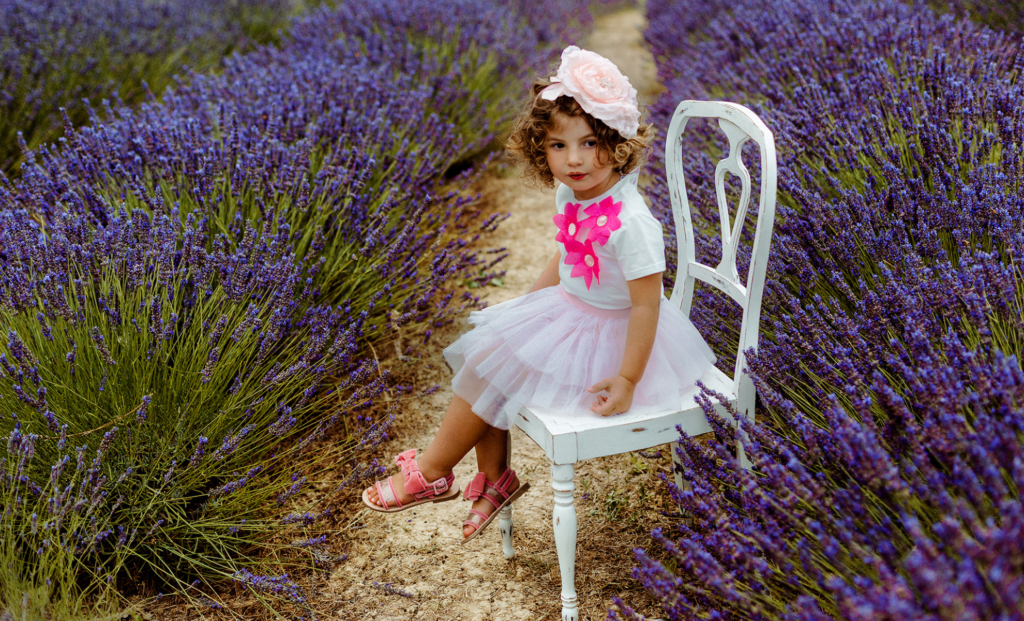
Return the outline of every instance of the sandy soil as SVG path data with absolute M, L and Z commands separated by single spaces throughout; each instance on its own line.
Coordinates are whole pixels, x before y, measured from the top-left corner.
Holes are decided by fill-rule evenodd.
M 517 429 L 513 431 L 513 466 L 522 481 L 530 481 L 532 489 L 514 505 L 516 557 L 506 562 L 501 553 L 500 535 L 495 524 L 470 544 L 461 545 L 461 521 L 466 517 L 469 503 L 458 502 L 427 505 L 386 517 L 364 511 L 364 526 L 349 542 L 350 561 L 342 564 L 320 593 L 338 605 L 328 612 L 336 618 L 506 620 L 558 619 L 560 615 L 560 581 L 551 523 L 552 498 L 550 465 L 540 448 Z M 653 526 L 671 524 L 659 511 L 669 508 L 663 486 L 655 475 L 669 470 L 667 453 L 654 461 L 633 455 L 618 456 L 577 464 L 576 497 L 579 525 L 576 577 L 582 620 L 605 619 L 613 595 L 628 594 L 631 604 L 650 614 L 650 600 L 629 575 L 633 562 L 632 547 L 650 545 L 648 533 Z M 484 297 L 491 305 L 526 293 L 557 248 L 552 236 L 553 191 L 526 188 L 516 174 L 499 168 L 484 182 L 484 201 L 512 214 L 488 241 L 509 248 L 504 286 L 487 288 Z M 643 45 L 642 33 L 646 24 L 641 10 L 631 9 L 598 17 L 594 33 L 580 45 L 609 57 L 621 68 L 648 103 L 658 91 L 653 58 Z M 405 423 L 395 446 L 424 448 L 429 443 L 452 394 L 445 389 L 409 409 L 407 420 L 420 419 L 421 425 Z M 456 478 L 464 485 L 478 470 L 472 453 L 455 469 Z M 425 374 L 439 373 L 438 383 L 448 385 L 439 356 Z

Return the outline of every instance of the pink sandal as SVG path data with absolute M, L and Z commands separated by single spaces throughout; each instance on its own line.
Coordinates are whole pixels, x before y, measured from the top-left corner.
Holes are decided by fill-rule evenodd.
M 465 491 L 464 498 L 473 502 L 482 497 L 496 508 L 488 515 L 476 509 L 470 509 L 471 517 L 463 522 L 463 527 L 472 526 L 475 530 L 463 539 L 462 543 L 468 542 L 483 531 L 500 511 L 513 502 L 529 489 L 529 483 L 523 483 L 513 492 L 509 493 L 508 489 L 515 478 L 515 472 L 511 469 L 507 469 L 495 483 L 487 480 L 484 472 L 478 472 Z M 497 495 L 504 500 L 499 501 L 492 493 Z M 481 522 L 473 518 L 482 518 Z
M 430 483 L 427 482 L 415 460 L 417 449 L 410 449 L 396 456 L 395 462 L 400 467 L 406 493 L 412 496 L 416 500 L 404 504 L 398 500 L 392 476 L 387 478 L 387 488 L 379 481 L 373 485 L 383 506 L 375 504 L 369 500 L 369 490 L 364 490 L 362 497 L 363 503 L 375 511 L 388 513 L 401 511 L 427 502 L 443 502 L 456 499 L 459 494 L 459 485 L 454 483 L 454 473 Z

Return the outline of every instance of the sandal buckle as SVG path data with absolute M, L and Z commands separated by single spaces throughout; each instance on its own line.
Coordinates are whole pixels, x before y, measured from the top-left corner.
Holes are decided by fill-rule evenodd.
M 446 478 L 443 477 L 429 484 L 432 489 L 434 495 L 439 495 L 444 493 L 448 491 L 449 487 L 448 482 Z

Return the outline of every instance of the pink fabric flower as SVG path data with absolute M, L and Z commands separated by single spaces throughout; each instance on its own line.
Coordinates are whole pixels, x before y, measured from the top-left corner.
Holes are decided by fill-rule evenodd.
M 587 112 L 627 138 L 635 138 L 639 125 L 640 115 L 637 102 L 637 92 L 626 78 L 611 61 L 598 54 L 569 45 L 562 53 L 561 63 L 556 75 L 550 78 L 553 83 L 544 89 L 540 95 L 544 99 L 553 101 L 562 95 L 571 96 Z
M 586 240 L 591 240 L 600 245 L 606 244 L 612 231 L 618 230 L 621 226 L 621 222 L 618 217 L 622 206 L 622 202 L 614 203 L 612 197 L 608 196 L 603 200 L 587 207 L 584 212 L 590 216 L 581 222 L 578 226 L 590 228 Z
M 566 243 L 574 240 L 581 227 L 578 214 L 579 210 L 582 205 L 578 203 L 566 203 L 565 209 L 563 214 L 555 214 L 552 219 L 558 228 L 558 232 L 555 238 L 557 242 Z
M 594 250 L 592 241 L 588 239 L 583 243 L 572 240 L 565 243 L 567 255 L 564 261 L 566 265 L 574 265 L 570 277 L 583 277 L 588 291 L 594 278 L 599 283 L 600 265 L 599 260 Z

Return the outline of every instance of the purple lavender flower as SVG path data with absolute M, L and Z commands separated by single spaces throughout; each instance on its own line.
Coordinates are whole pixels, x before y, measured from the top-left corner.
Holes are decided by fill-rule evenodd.
M 109 431 L 105 432 L 99 445 L 98 452 L 103 453 L 108 452 L 112 445 L 113 441 L 116 436 L 118 429 L 117 427 L 112 427 Z
M 282 518 L 281 523 L 284 524 L 291 524 L 300 523 L 305 526 L 308 526 L 312 524 L 316 521 L 317 517 L 316 515 L 309 512 L 305 512 L 300 514 L 292 513 Z
M 219 460 L 227 457 L 233 453 L 239 444 L 253 429 L 253 425 L 246 425 L 236 434 L 230 435 L 224 438 L 221 447 L 214 452 L 213 457 Z
M 214 489 L 209 492 L 210 496 L 224 496 L 245 487 L 257 475 L 264 470 L 263 466 L 254 466 L 242 477 L 236 480 L 227 483 Z
M 91 333 L 92 339 L 99 353 L 105 364 L 110 365 L 114 365 L 116 364 L 105 342 L 105 338 L 100 332 L 99 327 L 93 327 Z
M 372 582 L 371 586 L 375 589 L 379 590 L 387 594 L 396 595 L 407 598 L 413 598 L 416 596 L 411 593 L 393 585 L 393 583 L 383 583 Z
M 138 410 L 136 414 L 136 419 L 139 424 L 141 424 L 146 420 L 149 406 L 151 399 L 152 395 L 146 395 L 142 397 L 141 403 Z
M 277 496 L 276 501 L 279 506 L 284 505 L 289 499 L 293 497 L 299 492 L 306 481 L 306 477 L 299 478 L 297 472 L 290 477 L 293 482 L 289 488 Z
M 47 426 L 51 431 L 55 432 L 59 432 L 61 428 L 56 418 L 55 414 L 51 411 L 47 410 L 44 414 Z
M 327 539 L 326 535 L 323 535 L 303 540 L 299 540 L 291 542 L 290 546 L 301 548 L 321 547 L 326 543 Z
M 201 463 L 205 455 L 208 442 L 208 438 L 204 436 L 200 436 L 193 454 L 189 462 L 188 468 L 196 467 Z
M 292 408 L 281 405 L 278 409 L 280 415 L 276 421 L 268 427 L 270 432 L 277 436 L 285 436 L 297 421 L 296 417 L 292 416 Z
M 203 379 L 203 383 L 207 383 L 210 379 L 210 377 L 218 360 L 219 360 L 220 352 L 219 348 L 213 348 L 209 353 L 206 364 L 201 372 Z
M 164 483 L 167 484 L 171 481 L 176 464 L 176 460 L 172 460 L 171 464 L 166 472 L 163 477 Z
M 303 603 L 307 600 L 305 593 L 301 586 L 291 580 L 287 573 L 279 576 L 264 576 L 252 574 L 248 569 L 241 569 L 231 577 L 237 583 L 245 588 L 258 592 L 271 594 L 291 600 L 298 603 Z

